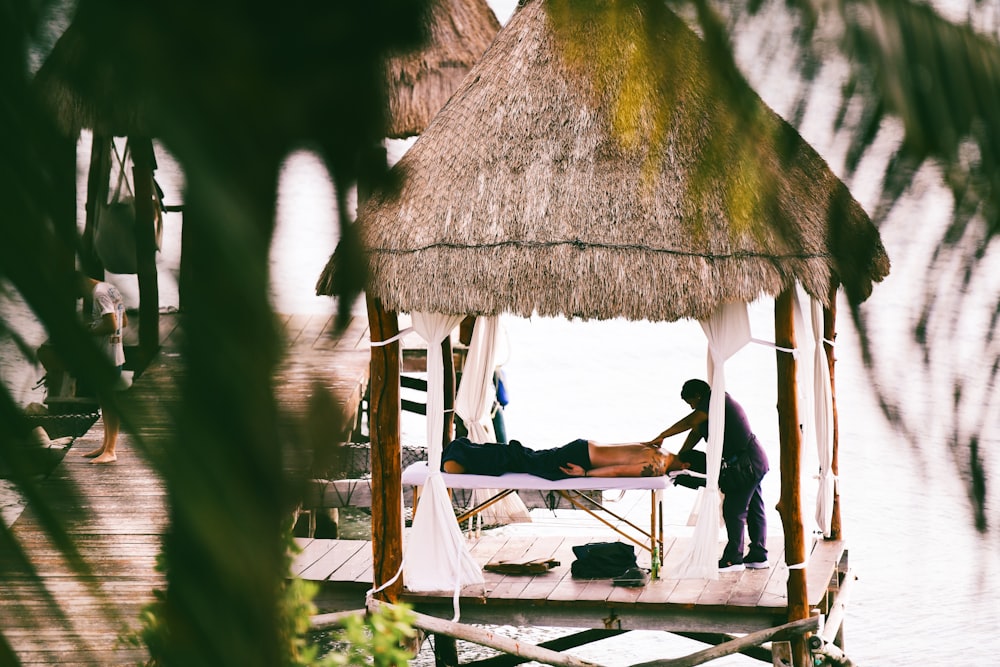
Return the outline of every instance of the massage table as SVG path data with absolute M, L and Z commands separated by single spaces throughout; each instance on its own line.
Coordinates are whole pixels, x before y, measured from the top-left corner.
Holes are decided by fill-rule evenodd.
M 662 491 L 672 485 L 669 476 L 649 477 L 576 477 L 553 481 L 525 473 L 507 473 L 497 476 L 469 474 L 453 474 L 441 472 L 441 476 L 445 486 L 450 489 L 493 489 L 499 492 L 456 518 L 460 524 L 508 495 L 519 490 L 553 491 L 564 498 L 573 506 L 588 513 L 630 541 L 649 551 L 654 562 L 659 560 L 663 553 Z M 610 491 L 639 490 L 651 492 L 650 524 L 648 531 L 609 510 L 600 503 L 582 492 L 587 491 Z M 420 491 L 428 475 L 427 461 L 418 461 L 408 466 L 402 473 L 402 484 L 414 487 L 413 504 L 415 513 Z M 606 515 L 612 517 L 631 528 L 633 532 L 627 532 L 607 519 Z

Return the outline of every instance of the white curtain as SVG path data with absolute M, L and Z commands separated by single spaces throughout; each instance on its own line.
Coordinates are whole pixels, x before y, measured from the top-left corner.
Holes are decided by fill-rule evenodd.
M 814 413 L 813 430 L 816 441 L 819 465 L 819 480 L 816 507 L 816 523 L 826 537 L 830 537 L 832 520 L 836 479 L 831 469 L 833 454 L 833 421 L 832 386 L 823 334 L 823 306 L 815 299 L 811 299 L 812 330 L 814 343 Z
M 495 442 L 491 413 L 496 394 L 493 382 L 499 327 L 499 317 L 477 317 L 473 332 L 469 352 L 455 401 L 456 413 L 465 425 L 471 441 L 479 443 Z M 493 525 L 515 522 L 531 522 L 530 514 L 518 495 L 513 492 L 477 515 L 476 519 L 480 524 Z M 475 489 L 472 496 L 472 506 L 476 506 L 499 492 L 494 489 Z
M 718 487 L 718 477 L 721 464 L 723 439 L 725 423 L 725 361 L 751 340 L 749 320 L 746 303 L 729 303 L 721 306 L 707 319 L 700 322 L 708 340 L 708 373 L 710 378 L 711 392 L 709 408 L 709 430 L 706 456 L 707 478 L 706 486 L 699 499 L 698 516 L 690 551 L 680 568 L 680 578 L 718 579 L 718 549 L 720 518 L 720 493 Z
M 441 344 L 461 320 L 460 316 L 414 313 L 412 319 L 414 330 L 426 341 L 428 382 L 427 403 L 427 428 L 428 474 L 408 538 L 403 560 L 404 582 L 409 590 L 419 592 L 453 591 L 456 616 L 458 616 L 457 600 L 462 586 L 484 583 L 482 571 L 469 552 L 456 520 L 452 505 L 440 473 L 443 431 L 443 361 Z
M 492 380 L 495 364 L 498 324 L 498 317 L 477 317 L 473 331 L 472 338 L 461 381 L 456 395 L 455 408 L 456 413 L 463 422 L 469 434 L 469 439 L 476 443 L 494 442 L 495 438 L 490 417 L 495 391 Z

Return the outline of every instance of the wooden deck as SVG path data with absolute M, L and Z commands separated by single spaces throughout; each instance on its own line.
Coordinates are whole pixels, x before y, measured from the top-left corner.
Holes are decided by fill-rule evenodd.
M 117 641 L 124 628 L 138 628 L 139 610 L 153 599 L 152 590 L 164 586 L 163 578 L 154 568 L 167 522 L 166 487 L 132 446 L 132 437 L 123 431 L 117 446 L 118 460 L 114 465 L 95 466 L 79 455 L 101 445 L 104 421 L 98 420 L 85 435 L 77 439 L 55 470 L 41 484 L 40 490 L 60 519 L 69 521 L 69 533 L 89 574 L 79 577 L 44 531 L 43 522 L 30 502 L 11 530 L 40 579 L 29 577 L 22 562 L 9 549 L 0 553 L 0 612 L 3 634 L 22 665 L 134 665 L 146 659 L 145 651 L 120 646 Z M 331 338 L 331 316 L 295 315 L 282 317 L 288 339 L 295 348 L 278 371 L 278 385 L 284 389 L 279 399 L 290 412 L 304 409 L 315 382 L 320 382 L 343 402 L 348 423 L 365 390 L 369 369 L 368 335 L 366 318 L 356 319 L 338 339 Z M 177 349 L 177 316 L 161 313 L 160 324 L 161 352 L 128 392 L 129 399 L 165 402 L 174 399 L 172 380 L 181 371 Z M 141 431 L 146 437 L 168 429 L 169 410 L 159 410 L 142 422 Z M 67 485 L 78 491 L 74 501 L 64 500 Z M 57 616 L 48 600 L 55 600 L 66 616 Z M 0 664 L 7 663 L 0 645 Z
M 166 493 L 162 482 L 131 446 L 129 434 L 120 436 L 116 465 L 95 467 L 78 455 L 99 445 L 104 433 L 100 419 L 88 433 L 77 440 L 60 465 L 42 484 L 42 492 L 63 519 L 70 518 L 70 533 L 90 574 L 79 578 L 49 540 L 31 504 L 12 527 L 40 578 L 35 582 L 11 553 L 0 554 L 1 611 L 4 635 L 22 664 L 136 664 L 145 652 L 116 644 L 123 627 L 138 627 L 138 612 L 165 583 L 153 567 L 167 523 Z M 503 576 L 486 572 L 486 589 L 463 591 L 462 621 L 472 623 L 701 632 L 743 633 L 784 623 L 787 569 L 782 565 L 781 536 L 772 538 L 771 569 L 722 575 L 717 582 L 670 578 L 685 550 L 685 538 L 667 536 L 663 577 L 641 588 L 614 587 L 606 580 L 583 582 L 570 578 L 571 546 L 609 538 L 598 529 L 593 537 L 545 535 L 485 535 L 469 544 L 477 562 L 553 557 L 562 565 L 541 576 Z M 365 390 L 370 367 L 366 319 L 358 318 L 338 340 L 329 336 L 331 322 L 328 316 L 285 316 L 282 321 L 294 349 L 279 370 L 280 400 L 288 410 L 303 410 L 317 380 L 342 400 L 348 413 L 357 409 Z M 317 604 L 323 612 L 361 608 L 372 581 L 371 544 L 367 541 L 299 539 L 303 550 L 295 560 L 295 574 L 321 583 Z M 176 317 L 164 316 L 160 320 L 163 350 L 129 392 L 137 399 L 171 401 L 170 381 L 180 370 L 175 347 Z M 808 561 L 810 603 L 825 610 L 831 581 L 846 569 L 846 552 L 840 542 L 819 542 Z M 405 595 L 420 611 L 451 619 L 451 596 Z M 167 409 L 141 426 L 144 435 L 169 429 Z M 79 505 L 59 502 L 64 485 L 72 485 L 79 491 Z M 67 614 L 60 619 L 44 602 L 50 596 Z M 641 565 L 649 565 L 647 552 L 638 550 Z
M 483 535 L 468 544 L 474 559 L 482 566 L 491 561 L 522 562 L 538 558 L 558 560 L 560 565 L 541 575 L 503 575 L 484 571 L 485 587 L 464 588 L 461 597 L 461 620 L 466 623 L 660 631 L 698 633 L 748 633 L 786 623 L 786 586 L 788 569 L 784 565 L 781 535 L 773 537 L 769 569 L 720 574 L 719 580 L 679 579 L 675 575 L 689 545 L 686 538 L 667 538 L 662 577 L 638 588 L 613 586 L 610 580 L 576 580 L 570 574 L 573 546 L 596 540 L 592 537 L 565 537 L 549 534 L 530 536 Z M 365 594 L 372 586 L 371 544 L 366 541 L 298 539 L 302 551 L 293 564 L 294 573 L 321 586 L 316 602 L 326 612 L 363 608 Z M 809 604 L 818 609 L 827 610 L 833 582 L 837 582 L 846 565 L 846 552 L 841 541 L 816 541 L 808 563 Z M 452 595 L 404 593 L 402 600 L 414 605 L 416 611 L 445 618 L 453 617 Z M 649 553 L 636 549 L 640 566 L 649 567 Z M 598 540 L 616 539 L 605 535 Z

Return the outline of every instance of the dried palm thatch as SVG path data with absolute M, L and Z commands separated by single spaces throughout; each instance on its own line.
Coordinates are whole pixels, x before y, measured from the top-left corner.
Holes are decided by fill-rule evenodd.
M 88 37 L 85 23 L 74 21 L 68 26 L 35 76 L 33 87 L 43 106 L 51 111 L 58 127 L 69 136 L 76 136 L 82 128 L 92 130 L 96 133 L 113 136 L 127 136 L 133 134 L 152 136 L 146 120 L 148 115 L 131 91 L 124 89 L 113 65 L 93 45 Z
M 463 81 L 467 73 L 487 49 L 500 30 L 500 25 L 493 11 L 484 0 L 437 0 L 429 13 L 429 41 L 425 48 L 388 59 L 386 70 L 389 99 L 389 123 L 388 136 L 392 138 L 404 138 L 420 134 Z
M 397 192 L 375 192 L 358 213 L 361 233 L 370 260 L 369 292 L 391 310 L 481 314 L 551 315 L 667 321 L 708 316 L 718 304 L 778 294 L 797 280 L 809 293 L 828 304 L 830 288 L 842 283 L 852 301 L 863 301 L 890 266 L 875 226 L 822 158 L 742 81 L 716 82 L 704 43 L 670 11 L 648 16 L 635 9 L 606 20 L 614 2 L 590 2 L 597 16 L 575 22 L 567 32 L 554 19 L 554 2 L 535 0 L 517 11 L 464 83 L 396 167 L 402 182 Z

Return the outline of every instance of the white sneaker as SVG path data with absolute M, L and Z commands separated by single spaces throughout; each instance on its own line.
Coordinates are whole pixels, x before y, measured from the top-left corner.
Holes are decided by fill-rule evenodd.
M 719 561 L 719 572 L 738 572 L 742 571 L 746 568 L 743 563 L 731 563 L 727 561 Z
M 749 569 L 768 569 L 770 564 L 766 561 L 760 561 L 758 562 L 745 562 L 744 566 Z

